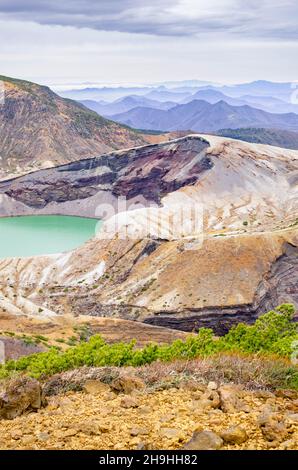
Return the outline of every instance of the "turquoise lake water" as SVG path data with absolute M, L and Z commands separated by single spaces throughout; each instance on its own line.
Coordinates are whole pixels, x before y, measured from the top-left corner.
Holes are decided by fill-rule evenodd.
M 76 248 L 95 235 L 96 229 L 99 228 L 100 223 L 97 219 L 67 216 L 51 216 L 32 216 L 10 217 L 0 218 L 0 258 L 13 257 L 23 257 L 37 255 L 61 253 Z

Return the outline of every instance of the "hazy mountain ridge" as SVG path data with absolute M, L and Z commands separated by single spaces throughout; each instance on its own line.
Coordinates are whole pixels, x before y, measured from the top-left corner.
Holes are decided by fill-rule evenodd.
M 105 103 L 103 104 L 97 101 L 89 100 L 85 100 L 79 101 L 88 108 L 94 111 L 103 116 L 107 117 L 120 113 L 128 111 L 135 108 L 139 106 L 150 107 L 148 108 L 168 110 L 172 107 L 176 106 L 176 102 L 162 102 L 144 97 L 145 96 L 130 95 L 119 99 L 111 103 Z
M 111 116 L 114 120 L 133 127 L 141 129 L 154 129 L 162 131 L 166 131 L 190 129 L 200 132 L 210 132 L 225 128 L 257 127 L 268 128 L 276 128 L 294 131 L 298 131 L 298 115 L 293 113 L 281 114 L 268 113 L 262 110 L 251 107 L 247 105 L 239 106 L 232 106 L 222 100 L 212 104 L 202 100 L 194 100 L 189 103 L 178 105 L 167 111 L 138 107 L 124 113 Z

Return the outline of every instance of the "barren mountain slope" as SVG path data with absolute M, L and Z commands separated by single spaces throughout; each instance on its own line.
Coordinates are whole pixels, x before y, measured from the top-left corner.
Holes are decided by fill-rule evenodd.
M 115 204 L 116 196 L 126 196 L 129 200 L 142 202 L 143 207 L 108 218 L 98 236 L 73 252 L 65 254 L 24 259 L 9 259 L 0 261 L 1 308 L 17 315 L 24 313 L 34 316 L 53 316 L 57 314 L 115 316 L 189 330 L 202 325 L 212 326 L 220 334 L 232 323 L 242 320 L 250 321 L 259 313 L 284 301 L 298 303 L 297 281 L 298 277 L 297 182 L 298 152 L 215 137 L 190 136 L 170 142 L 102 157 L 54 169 L 37 172 L 0 185 L 0 190 L 3 194 L 3 205 L 9 214 L 32 213 L 75 213 L 89 215 L 97 210 L 101 203 Z M 187 238 L 179 238 L 170 223 L 173 213 L 189 204 L 203 209 L 204 233 L 192 232 L 192 224 L 188 226 Z M 141 236 L 137 239 L 120 239 L 126 227 L 137 228 Z M 145 237 L 148 220 L 151 231 Z
M 47 87 L 42 86 L 29 82 L 0 76 L 0 80 L 4 83 L 4 103 L 0 103 L 0 150 L 1 164 L 0 179 L 11 175 L 22 174 L 39 168 L 50 167 L 89 156 L 98 155 L 106 151 L 140 145 L 146 143 L 142 135 L 128 128 L 105 119 L 77 102 L 59 97 Z

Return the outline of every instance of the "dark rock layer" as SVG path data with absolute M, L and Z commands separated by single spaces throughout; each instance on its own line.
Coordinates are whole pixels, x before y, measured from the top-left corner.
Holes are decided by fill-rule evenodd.
M 52 169 L 42 170 L 15 179 L 0 183 L 0 194 L 4 194 L 34 209 L 42 209 L 50 203 L 59 203 L 89 198 L 100 191 L 110 192 L 115 197 L 123 196 L 130 199 L 140 195 L 147 201 L 151 201 L 159 204 L 162 196 L 184 186 L 194 184 L 200 177 L 202 173 L 212 168 L 213 164 L 210 158 L 206 154 L 206 150 L 209 146 L 208 142 L 198 137 L 188 137 L 168 143 L 151 145 L 134 149 L 124 152 L 117 152 L 56 167 Z

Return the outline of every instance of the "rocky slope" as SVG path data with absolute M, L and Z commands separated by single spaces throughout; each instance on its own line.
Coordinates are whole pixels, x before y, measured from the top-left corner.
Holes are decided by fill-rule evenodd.
M 107 343 L 128 342 L 137 339 L 137 346 L 142 347 L 152 341 L 159 343 L 159 344 L 171 342 L 177 339 L 185 339 L 189 333 L 180 332 L 176 330 L 152 326 L 139 322 L 135 322 L 118 318 L 104 318 L 91 316 L 81 315 L 75 317 L 70 315 L 63 315 L 45 318 L 25 314 L 16 316 L 4 311 L 0 315 L 0 340 L 3 344 L 4 360 L 15 359 L 32 354 L 36 352 L 45 351 L 52 347 L 59 347 L 63 350 L 83 339 L 87 340 L 91 335 L 100 334 Z
M 146 140 L 141 135 L 130 129 L 105 119 L 77 102 L 62 98 L 46 87 L 29 82 L 0 76 L 0 80 L 4 85 L 4 103 L 0 104 L 0 152 L 1 162 L 0 179 L 10 175 L 21 174 L 40 168 L 50 167 L 89 156 L 94 156 L 110 150 L 145 144 Z
M 274 393 L 265 389 L 252 391 L 239 384 L 228 384 L 221 381 L 204 382 L 204 376 L 210 374 L 211 364 L 197 361 L 184 364 L 184 370 L 192 373 L 188 377 L 176 363 L 158 368 L 154 365 L 140 370 L 131 370 L 120 371 L 115 368 L 91 369 L 87 368 L 52 377 L 43 387 L 43 395 L 47 395 L 47 404 L 42 398 L 39 382 L 32 380 L 12 383 L 6 389 L 4 402 L 0 390 L 0 449 L 51 449 L 138 450 L 175 449 L 204 450 L 289 450 L 297 449 L 298 443 L 298 410 L 297 392 L 284 390 Z M 69 388 L 67 392 L 59 390 L 67 382 Z M 26 410 L 35 413 L 19 415 Z M 165 375 L 170 366 L 172 375 Z
M 211 136 L 188 136 L 171 142 L 118 152 L 38 172 L 0 184 L 2 196 L 1 215 L 56 213 L 101 216 L 105 212 L 105 222 L 100 232 L 85 245 L 70 253 L 24 259 L 9 259 L 0 261 L 0 309 L 16 315 L 23 314 L 53 318 L 60 314 L 118 317 L 187 330 L 202 326 L 211 326 L 219 333 L 223 333 L 231 324 L 241 320 L 252 321 L 256 315 L 283 302 L 298 303 L 297 271 L 297 184 L 298 152 L 268 146 L 252 144 Z M 187 215 L 187 223 L 182 233 L 175 217 L 181 208 L 191 208 Z M 117 196 L 127 197 L 129 211 L 117 206 Z M 193 225 L 196 215 L 193 209 L 198 209 L 201 225 Z M 107 207 L 116 211 L 112 216 Z M 125 239 L 128 229 L 131 236 Z

